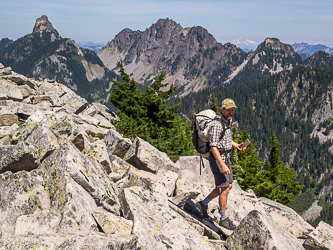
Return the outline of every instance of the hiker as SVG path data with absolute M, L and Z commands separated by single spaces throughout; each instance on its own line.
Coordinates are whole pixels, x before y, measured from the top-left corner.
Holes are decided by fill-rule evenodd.
M 210 151 L 209 158 L 210 167 L 214 176 L 216 188 L 203 200 L 196 203 L 204 218 L 209 218 L 207 211 L 209 202 L 219 196 L 219 206 L 221 217 L 219 224 L 223 227 L 233 231 L 236 227 L 231 220 L 227 217 L 226 212 L 227 200 L 229 191 L 232 187 L 233 178 L 230 155 L 232 146 L 243 151 L 247 147 L 243 147 L 243 143 L 239 144 L 233 141 L 233 133 L 231 127 L 231 121 L 237 107 L 232 99 L 225 99 L 222 103 L 220 117 L 222 121 L 214 120 L 212 122 L 209 132 Z M 222 132 L 222 123 L 225 127 L 225 132 L 223 138 L 221 138 Z

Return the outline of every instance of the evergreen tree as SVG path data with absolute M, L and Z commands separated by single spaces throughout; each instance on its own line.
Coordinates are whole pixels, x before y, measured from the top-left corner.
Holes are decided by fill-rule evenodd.
M 256 188 L 259 184 L 258 176 L 259 170 L 263 165 L 263 163 L 255 150 L 255 144 L 250 143 L 245 151 L 238 151 L 237 149 L 233 149 L 234 163 L 236 159 L 236 164 L 240 166 L 235 169 L 233 167 L 233 172 L 236 177 L 235 179 L 238 180 L 240 187 L 245 190 L 251 189 L 256 190 Z M 239 135 L 237 129 L 234 133 L 234 141 L 238 143 L 244 142 L 247 138 L 251 141 L 249 134 L 248 135 L 244 129 Z
M 210 99 L 210 104 L 211 108 L 216 114 L 220 114 L 220 109 L 217 104 L 216 101 L 216 99 L 214 95 L 212 95 L 212 97 Z
M 239 182 L 240 187 L 245 190 L 251 189 L 260 197 L 266 197 L 270 199 L 275 200 L 283 204 L 291 203 L 293 196 L 299 194 L 303 187 L 303 185 L 298 185 L 298 182 L 296 181 L 297 175 L 293 169 L 285 167 L 282 161 L 279 160 L 281 154 L 282 154 L 278 147 L 281 145 L 277 140 L 277 139 L 274 133 L 271 138 L 271 151 L 270 158 L 264 164 L 258 156 L 257 152 L 254 150 L 255 144 L 251 143 L 245 151 L 240 151 L 234 150 L 233 155 L 234 163 L 232 167 L 235 179 Z M 239 135 L 237 129 L 234 129 L 234 141 L 240 143 L 251 137 L 243 130 Z M 262 166 L 264 170 L 261 170 Z
M 265 170 L 261 171 L 258 175 L 258 179 L 260 184 L 256 186 L 254 190 L 259 196 L 263 196 L 279 202 L 283 204 L 289 203 L 293 201 L 292 199 L 294 195 L 299 194 L 304 186 L 302 185 L 298 185 L 298 182 L 296 181 L 297 175 L 294 169 L 288 168 L 284 166 L 283 162 L 279 160 L 281 153 L 278 147 L 281 145 L 278 141 L 274 133 L 272 134 L 271 140 L 271 144 L 270 159 L 264 163 Z
M 118 61 L 118 66 L 123 82 L 112 80 L 115 87 L 111 90 L 110 101 L 118 110 L 117 112 L 120 120 L 113 122 L 117 130 L 123 133 L 124 137 L 134 137 L 138 136 L 150 143 L 162 151 L 166 152 L 169 156 L 174 155 L 193 155 L 191 136 L 191 126 L 185 123 L 185 120 L 179 117 L 176 113 L 181 104 L 179 104 L 169 107 L 167 105 L 168 100 L 176 89 L 172 84 L 167 92 L 160 90 L 168 85 L 162 83 L 166 76 L 165 72 L 159 73 L 151 84 L 147 84 L 144 91 L 138 90 L 137 83 L 126 74 L 124 70 L 122 61 Z
M 201 102 L 200 102 L 197 107 L 197 113 L 201 112 L 202 110 L 201 106 Z
M 237 149 L 233 147 L 232 150 L 232 162 L 233 178 L 238 181 L 239 184 L 242 188 L 242 184 L 244 180 L 245 171 L 239 163 L 238 149 L 237 151 Z M 241 141 L 240 134 L 238 133 L 238 129 L 236 125 L 234 123 L 232 126 L 233 135 L 233 140 L 238 143 Z

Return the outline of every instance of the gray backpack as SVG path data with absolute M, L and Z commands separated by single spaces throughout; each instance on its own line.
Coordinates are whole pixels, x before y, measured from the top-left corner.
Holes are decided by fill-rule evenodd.
M 210 150 L 209 135 L 209 130 L 211 126 L 211 122 L 214 120 L 221 122 L 223 130 L 221 134 L 221 138 L 219 139 L 222 139 L 226 131 L 226 129 L 224 125 L 221 120 L 220 116 L 216 114 L 213 110 L 208 109 L 202 111 L 197 114 L 196 113 L 195 124 L 195 129 L 192 135 L 192 142 L 196 150 L 200 155 L 200 176 L 201 174 L 201 164 L 202 164 L 204 168 L 202 156 L 204 156 L 208 157 L 209 155 Z

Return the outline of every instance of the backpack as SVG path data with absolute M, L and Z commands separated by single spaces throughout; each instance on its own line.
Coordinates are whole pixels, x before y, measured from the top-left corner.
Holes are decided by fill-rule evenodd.
M 209 131 L 211 123 L 214 120 L 221 122 L 223 130 L 220 139 L 222 139 L 225 133 L 226 129 L 220 118 L 213 110 L 208 109 L 202 111 L 197 114 L 196 113 L 195 122 L 195 126 L 194 124 L 195 129 L 193 133 L 192 134 L 192 142 L 196 150 L 200 155 L 200 176 L 201 174 L 201 164 L 202 164 L 204 168 L 202 156 L 208 157 L 209 155 L 210 150 L 209 135 Z

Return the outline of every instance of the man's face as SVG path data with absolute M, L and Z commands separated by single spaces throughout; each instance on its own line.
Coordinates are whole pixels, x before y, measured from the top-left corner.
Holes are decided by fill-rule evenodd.
M 221 111 L 224 118 L 228 120 L 232 119 L 233 115 L 234 117 L 235 108 L 226 109 L 222 108 L 221 107 Z

